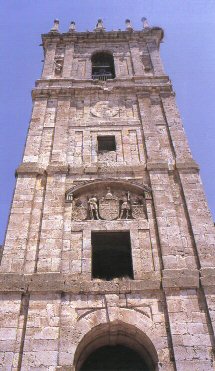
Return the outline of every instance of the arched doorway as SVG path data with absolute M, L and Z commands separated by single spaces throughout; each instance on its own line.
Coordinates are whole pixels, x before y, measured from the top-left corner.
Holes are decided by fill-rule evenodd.
M 76 351 L 74 359 L 74 366 L 76 371 L 128 371 L 158 371 L 158 359 L 156 350 L 150 339 L 141 331 L 135 326 L 119 321 L 114 321 L 94 327 L 91 331 L 87 333 L 79 344 Z
M 122 345 L 118 345 L 112 346 L 109 345 L 99 348 L 89 355 L 89 356 L 85 361 L 83 365 L 81 366 L 80 371 L 135 371 L 149 371 L 148 367 L 144 361 L 137 352 L 130 348 Z

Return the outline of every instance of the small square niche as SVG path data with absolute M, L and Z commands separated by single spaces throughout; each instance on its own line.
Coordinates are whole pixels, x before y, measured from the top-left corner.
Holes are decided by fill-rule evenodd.
M 116 151 L 116 145 L 115 136 L 108 135 L 106 136 L 99 136 L 97 137 L 98 147 L 98 152 L 103 152 Z
M 92 278 L 97 278 L 105 280 L 111 280 L 115 278 L 126 278 L 133 279 L 133 272 L 131 252 L 130 233 L 126 231 L 124 232 L 92 232 Z

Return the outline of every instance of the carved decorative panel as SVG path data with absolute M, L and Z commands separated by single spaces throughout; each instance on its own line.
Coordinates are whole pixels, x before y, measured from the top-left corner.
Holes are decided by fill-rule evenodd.
M 106 118 L 109 117 L 113 117 L 119 114 L 119 108 L 117 107 L 112 107 L 109 102 L 110 101 L 100 101 L 102 102 L 97 102 L 91 109 L 91 113 L 93 116 L 102 118 L 102 117 Z
M 87 187 L 83 187 L 83 192 L 80 191 L 78 194 L 70 192 L 66 194 L 66 201 L 72 203 L 72 220 L 76 221 L 91 220 L 103 220 L 132 219 L 145 219 L 147 218 L 144 192 L 141 193 L 113 187 L 113 189 L 109 186 L 104 187 L 100 186 L 95 192 L 95 188 L 87 189 Z

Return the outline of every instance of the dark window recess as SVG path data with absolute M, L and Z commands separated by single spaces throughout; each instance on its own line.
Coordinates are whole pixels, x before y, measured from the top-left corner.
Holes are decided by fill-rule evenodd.
M 112 54 L 103 52 L 100 52 L 93 55 L 91 60 L 92 64 L 92 78 L 94 79 L 98 79 L 104 81 L 115 78 L 115 74 L 114 61 Z
M 115 151 L 116 149 L 116 147 L 115 136 L 99 136 L 97 137 L 98 145 L 98 152 L 109 151 Z
M 133 280 L 133 271 L 131 254 L 130 233 L 128 232 L 92 232 L 92 278 L 98 278 L 106 280 L 111 280 L 114 278 L 118 278 L 127 277 Z
M 123 345 L 117 345 L 113 346 L 104 346 L 100 348 L 95 350 L 92 354 L 90 354 L 82 366 L 80 371 L 108 371 L 112 370 L 123 371 L 145 371 L 154 370 L 154 368 L 148 367 L 140 355 L 135 351 Z

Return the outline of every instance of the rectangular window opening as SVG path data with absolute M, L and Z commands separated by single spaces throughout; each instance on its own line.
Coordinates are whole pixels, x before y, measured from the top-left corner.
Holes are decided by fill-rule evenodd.
M 111 280 L 115 278 L 126 278 L 133 279 L 133 272 L 131 252 L 130 233 L 128 232 L 92 232 L 92 278 L 97 278 L 107 280 Z
M 98 145 L 98 152 L 111 151 L 116 151 L 116 145 L 115 136 L 107 135 L 109 136 L 99 136 L 97 137 Z

